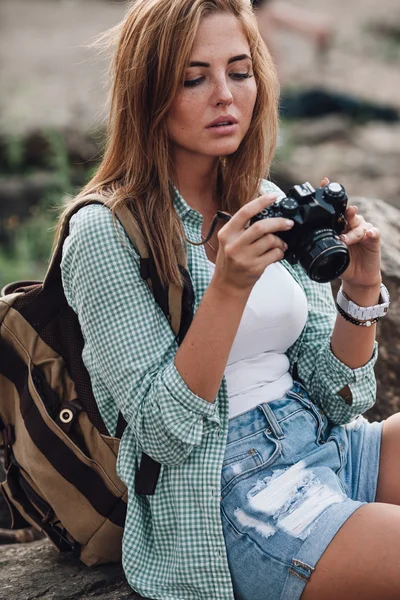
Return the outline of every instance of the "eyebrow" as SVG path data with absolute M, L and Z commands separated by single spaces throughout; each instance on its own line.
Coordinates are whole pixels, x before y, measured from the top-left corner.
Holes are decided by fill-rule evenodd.
M 227 63 L 228 64 L 239 61 L 247 59 L 251 60 L 251 57 L 246 54 L 242 54 L 240 55 L 234 56 L 229 59 Z M 189 67 L 211 67 L 210 63 L 198 61 L 194 61 L 190 62 Z

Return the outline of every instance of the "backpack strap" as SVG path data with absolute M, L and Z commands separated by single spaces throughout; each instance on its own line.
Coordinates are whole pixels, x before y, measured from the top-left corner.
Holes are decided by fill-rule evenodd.
M 146 281 L 156 300 L 169 322 L 171 327 L 175 334 L 179 343 L 183 340 L 184 335 L 190 325 L 193 311 L 193 290 L 189 274 L 186 268 L 186 258 L 183 248 L 178 260 L 179 267 L 184 279 L 184 289 L 171 283 L 167 286 L 163 286 L 158 276 L 154 260 L 139 227 L 133 218 L 128 206 L 122 205 L 116 209 L 116 216 L 121 223 L 131 242 L 140 255 L 140 274 Z M 62 249 L 69 232 L 69 223 L 72 216 L 81 208 L 90 204 L 106 204 L 107 198 L 103 195 L 95 193 L 86 196 L 73 203 L 69 211 L 65 214 L 51 259 L 48 270 L 43 283 L 43 288 L 56 284 L 61 285 L 61 267 Z
M 158 275 L 153 257 L 138 225 L 133 218 L 128 206 L 122 205 L 115 210 L 117 217 L 140 256 L 140 275 L 146 281 L 154 296 L 155 300 L 168 320 L 179 345 L 182 341 L 190 325 L 193 317 L 194 293 L 191 279 L 186 267 L 186 258 L 183 247 L 181 254 L 177 257 L 180 271 L 184 281 L 183 289 L 172 282 L 167 286 L 163 285 Z M 61 262 L 63 245 L 69 233 L 69 223 L 72 216 L 81 208 L 90 204 L 106 204 L 108 198 L 95 192 L 86 196 L 73 203 L 69 211 L 65 214 L 48 270 L 43 283 L 44 288 L 53 285 L 61 285 Z M 135 493 L 143 495 L 153 495 L 158 481 L 161 465 L 143 452 L 139 469 L 135 479 Z M 117 418 L 116 436 L 121 438 L 127 424 L 121 412 Z
M 43 282 L 43 288 L 55 285 L 62 286 L 61 277 L 61 263 L 63 246 L 65 241 L 69 234 L 69 224 L 70 220 L 75 213 L 83 207 L 90 204 L 105 204 L 106 199 L 98 194 L 89 196 L 79 199 L 71 204 L 68 211 L 64 215 L 55 245 L 50 261 L 48 269 Z

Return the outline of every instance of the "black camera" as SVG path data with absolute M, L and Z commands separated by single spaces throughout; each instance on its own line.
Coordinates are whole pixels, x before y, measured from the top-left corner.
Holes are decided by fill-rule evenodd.
M 275 234 L 289 245 L 284 257 L 291 264 L 300 263 L 312 280 L 319 282 L 329 282 L 340 276 L 348 266 L 350 258 L 348 249 L 338 236 L 344 231 L 346 223 L 345 214 L 348 199 L 344 187 L 338 183 L 330 183 L 322 188 L 315 189 L 307 182 L 301 185 L 297 185 L 290 189 L 287 196 L 277 201 L 256 215 L 251 219 L 250 224 L 265 218 L 278 217 L 291 218 L 295 223 L 291 230 Z

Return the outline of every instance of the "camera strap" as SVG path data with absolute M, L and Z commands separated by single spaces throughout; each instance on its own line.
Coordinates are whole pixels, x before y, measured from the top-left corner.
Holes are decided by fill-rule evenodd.
M 228 213 L 223 211 L 217 210 L 209 230 L 208 234 L 199 242 L 195 242 L 190 240 L 186 237 L 186 241 L 191 244 L 197 246 L 203 245 L 209 242 L 214 233 L 217 224 L 219 220 L 224 220 L 222 221 L 228 222 L 233 216 Z

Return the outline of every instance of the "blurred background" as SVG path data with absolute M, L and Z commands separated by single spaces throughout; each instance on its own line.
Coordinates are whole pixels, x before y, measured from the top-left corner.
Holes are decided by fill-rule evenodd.
M 98 33 L 116 24 L 123 15 L 126 3 L 113 0 L 0 0 L 0 287 L 9 281 L 22 278 L 34 279 L 42 277 L 48 259 L 57 207 L 87 180 L 99 159 L 104 135 L 107 61 L 87 46 Z M 281 126 L 279 146 L 271 177 L 286 190 L 292 184 L 309 180 L 316 186 L 323 175 L 341 182 L 350 194 L 382 199 L 400 207 L 400 126 L 397 112 L 400 108 L 400 6 L 398 0 L 295 0 L 282 2 L 273 0 L 258 7 L 260 27 L 276 58 L 282 87 Z M 292 12 L 297 19 L 309 21 L 314 29 L 322 24 L 327 33 L 322 40 L 301 25 L 290 23 Z

